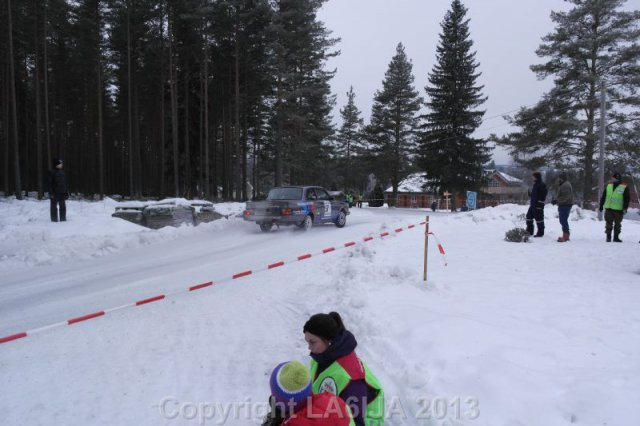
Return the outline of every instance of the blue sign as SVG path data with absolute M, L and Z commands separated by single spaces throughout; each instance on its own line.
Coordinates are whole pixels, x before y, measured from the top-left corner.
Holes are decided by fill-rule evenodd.
M 472 210 L 476 209 L 476 206 L 477 192 L 467 191 L 467 206 L 469 210 Z

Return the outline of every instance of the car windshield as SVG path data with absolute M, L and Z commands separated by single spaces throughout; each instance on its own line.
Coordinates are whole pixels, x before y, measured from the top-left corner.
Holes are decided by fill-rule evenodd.
M 282 188 L 274 188 L 270 190 L 268 195 L 267 200 L 300 200 L 302 197 L 302 188 L 284 187 Z

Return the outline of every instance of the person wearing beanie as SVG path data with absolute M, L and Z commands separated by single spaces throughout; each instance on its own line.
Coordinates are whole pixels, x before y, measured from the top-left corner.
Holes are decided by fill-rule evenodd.
M 326 392 L 318 394 L 313 394 L 310 373 L 307 367 L 299 361 L 290 361 L 282 363 L 275 367 L 270 377 L 270 383 L 271 395 L 270 399 L 271 411 L 264 420 L 263 426 L 355 426 L 348 406 L 337 396 Z
M 49 193 L 50 203 L 50 217 L 52 222 L 66 221 L 66 205 L 65 200 L 68 199 L 68 192 L 66 178 L 63 168 L 63 161 L 57 157 L 52 160 L 52 169 L 48 174 L 48 178 L 47 185 Z
M 558 208 L 559 221 L 561 225 L 563 234 L 556 240 L 559 242 L 566 242 L 570 240 L 570 231 L 568 219 L 573 203 L 573 190 L 571 185 L 567 178 L 567 174 L 563 172 L 558 175 L 558 189 L 555 197 L 552 201 L 553 206 L 557 204 Z
M 533 172 L 532 177 L 534 182 L 531 190 L 530 191 L 530 205 L 526 215 L 526 232 L 535 237 L 543 237 L 545 227 L 544 220 L 544 207 L 547 194 L 547 186 L 543 181 L 540 172 Z M 537 232 L 534 236 L 534 219 L 537 227 Z
M 619 237 L 621 230 L 621 224 L 624 216 L 627 212 L 630 200 L 629 189 L 627 185 L 623 183 L 620 173 L 612 173 L 611 181 L 606 187 L 602 194 L 599 207 L 600 212 L 604 211 L 605 226 L 606 242 L 612 242 L 611 234 L 613 230 L 613 242 L 622 242 Z
M 342 398 L 350 408 L 356 425 L 361 426 L 381 426 L 384 422 L 384 392 L 381 384 L 371 370 L 355 353 L 357 342 L 353 334 L 346 329 L 340 316 L 336 311 L 328 314 L 319 313 L 310 317 L 303 327 L 304 336 L 310 350 L 311 362 L 311 375 L 313 383 L 313 393 L 329 392 Z

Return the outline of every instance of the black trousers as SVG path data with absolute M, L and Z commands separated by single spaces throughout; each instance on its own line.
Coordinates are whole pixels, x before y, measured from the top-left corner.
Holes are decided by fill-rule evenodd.
M 54 194 L 50 200 L 50 216 L 52 222 L 58 222 L 58 206 L 59 208 L 59 221 L 66 221 L 66 213 L 65 194 Z
M 544 235 L 545 224 L 544 223 L 544 212 L 543 208 L 530 207 L 526 215 L 526 229 L 529 234 L 532 235 L 534 234 L 534 219 L 537 227 L 537 235 Z

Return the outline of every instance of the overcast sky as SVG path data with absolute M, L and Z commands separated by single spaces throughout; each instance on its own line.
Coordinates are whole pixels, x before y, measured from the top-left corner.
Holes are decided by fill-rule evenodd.
M 441 30 L 440 24 L 451 5 L 451 0 L 329 0 L 319 12 L 319 18 L 332 33 L 332 37 L 339 37 L 342 41 L 336 46 L 342 53 L 328 63 L 330 69 L 337 68 L 337 73 L 331 83 L 333 91 L 337 96 L 337 104 L 334 114 L 334 122 L 341 123 L 339 111 L 346 103 L 346 93 L 353 84 L 357 104 L 367 124 L 369 120 L 373 98 L 376 91 L 381 89 L 385 73 L 399 43 L 403 43 L 407 55 L 412 62 L 416 88 L 422 97 L 426 97 L 424 89 L 428 82 L 428 74 L 432 69 L 436 59 L 436 48 Z M 468 10 L 467 16 L 481 76 L 478 81 L 488 99 L 484 106 L 486 110 L 485 120 L 475 136 L 485 137 L 492 133 L 502 134 L 509 131 L 501 115 L 535 103 L 552 87 L 551 79 L 539 81 L 529 68 L 532 64 L 544 62 L 535 53 L 543 36 L 553 31 L 554 26 L 550 18 L 551 11 L 568 10 L 570 5 L 561 0 L 462 0 Z M 510 161 L 503 151 L 494 151 L 494 158 L 499 165 Z M 640 9 L 640 0 L 628 0 L 625 9 Z

